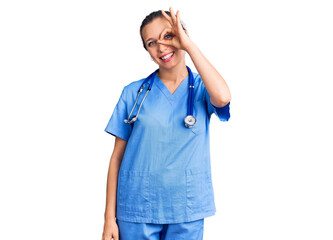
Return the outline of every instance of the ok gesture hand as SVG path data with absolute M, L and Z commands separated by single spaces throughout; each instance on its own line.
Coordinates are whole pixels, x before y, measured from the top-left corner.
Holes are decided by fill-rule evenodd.
M 171 16 L 167 15 L 162 9 L 162 14 L 170 24 L 172 28 L 167 28 L 162 32 L 161 37 L 157 42 L 160 43 L 167 45 L 172 46 L 178 49 L 181 49 L 187 51 L 191 44 L 191 40 L 188 36 L 187 34 L 182 27 L 180 20 L 179 10 L 178 9 L 176 16 L 174 13 L 171 7 L 169 8 Z M 165 38 L 165 36 L 169 36 L 167 35 L 171 36 L 169 38 Z

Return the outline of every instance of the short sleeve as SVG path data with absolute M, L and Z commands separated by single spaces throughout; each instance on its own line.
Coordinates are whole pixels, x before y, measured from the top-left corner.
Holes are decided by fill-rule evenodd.
M 128 118 L 127 111 L 127 105 L 125 97 L 125 88 L 124 88 L 118 101 L 117 105 L 116 105 L 109 121 L 104 131 L 114 136 L 116 136 L 125 140 L 128 141 L 132 131 L 132 127 L 130 123 L 125 123 L 124 120 Z
M 216 115 L 220 120 L 221 121 L 228 121 L 230 117 L 230 102 L 226 105 L 223 107 L 215 107 L 210 101 L 210 96 L 205 87 L 204 89 L 205 99 L 207 106 L 208 114 L 210 115 L 213 113 L 217 114 Z

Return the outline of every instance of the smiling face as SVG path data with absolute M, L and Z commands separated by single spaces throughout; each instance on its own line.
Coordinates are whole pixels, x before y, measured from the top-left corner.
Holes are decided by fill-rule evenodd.
M 166 45 L 157 43 L 160 38 L 168 39 L 172 38 L 172 35 L 168 34 L 161 36 L 162 33 L 165 28 L 171 28 L 170 24 L 165 18 L 158 17 L 148 24 L 142 29 L 142 37 L 146 46 L 147 50 L 152 58 L 156 64 L 158 64 L 160 68 L 170 69 L 174 67 L 179 64 L 185 64 L 184 51 L 180 49 L 177 49 L 171 46 Z

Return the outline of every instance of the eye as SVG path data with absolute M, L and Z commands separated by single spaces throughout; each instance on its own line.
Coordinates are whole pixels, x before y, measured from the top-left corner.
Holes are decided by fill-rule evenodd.
M 154 45 L 156 41 L 151 41 L 153 42 L 149 42 L 148 45 L 149 47 L 153 45 L 153 43 Z
M 173 37 L 173 35 L 169 33 L 170 34 L 165 35 L 165 37 L 163 38 L 168 39 L 172 39 Z

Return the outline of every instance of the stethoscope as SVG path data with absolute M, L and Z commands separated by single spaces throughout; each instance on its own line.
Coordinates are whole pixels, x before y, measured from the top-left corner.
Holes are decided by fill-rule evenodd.
M 135 122 L 138 118 L 139 113 L 143 102 L 151 89 L 153 85 L 155 76 L 158 71 L 158 69 L 151 74 L 147 77 L 141 85 L 139 90 L 138 91 L 137 97 L 133 107 L 129 115 L 128 119 L 123 120 L 126 123 L 131 123 Z M 193 75 L 191 69 L 187 66 L 186 66 L 188 70 L 189 76 L 189 91 L 188 100 L 187 115 L 184 120 L 185 125 L 187 128 L 191 128 L 196 123 L 196 119 L 193 115 L 193 111 L 194 93 L 194 80 Z M 144 87 L 145 84 L 150 81 L 146 92 L 143 99 L 140 104 L 137 114 L 130 119 L 132 113 L 136 105 L 141 92 L 143 91 Z

